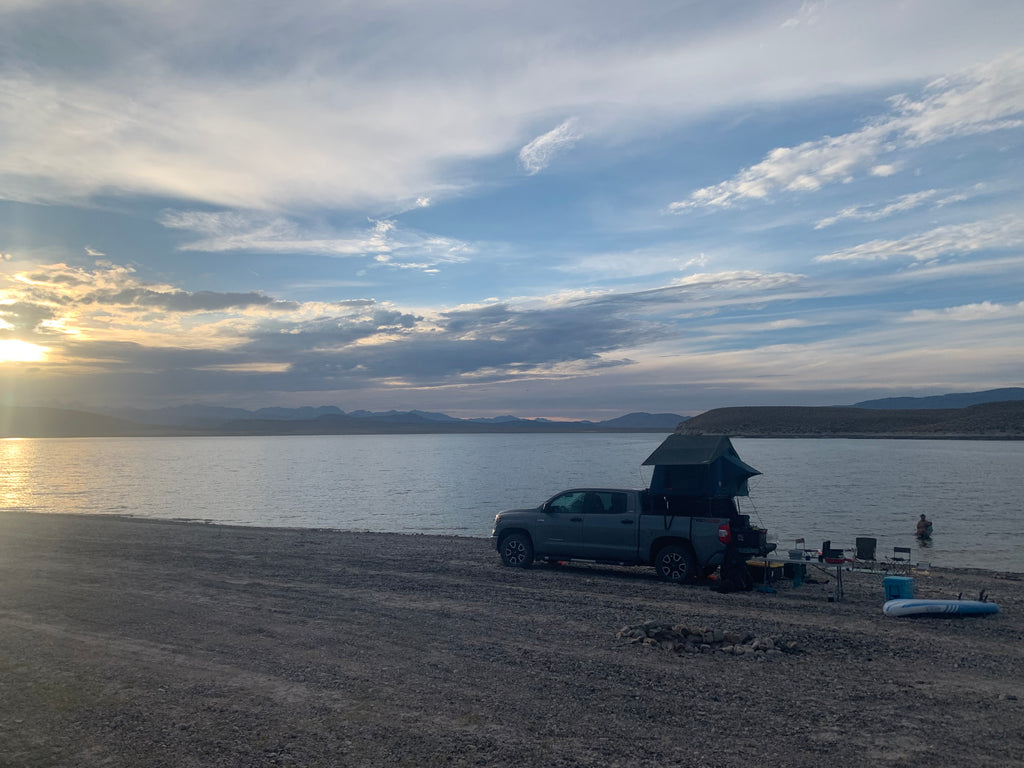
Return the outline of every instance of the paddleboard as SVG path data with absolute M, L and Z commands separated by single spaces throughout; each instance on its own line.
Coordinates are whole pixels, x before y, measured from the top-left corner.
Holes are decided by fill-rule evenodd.
M 954 615 L 981 615 L 999 613 L 999 607 L 996 603 L 966 600 L 920 599 L 897 599 L 888 601 L 883 606 L 883 612 L 888 616 Z

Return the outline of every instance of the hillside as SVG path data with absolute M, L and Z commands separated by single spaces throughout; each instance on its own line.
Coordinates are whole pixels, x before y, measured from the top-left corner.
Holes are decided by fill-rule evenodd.
M 876 410 L 853 407 L 736 407 L 715 409 L 696 416 L 681 424 L 676 431 L 682 434 L 723 434 L 739 437 L 890 437 L 992 439 L 1024 439 L 1024 401 L 986 403 L 965 408 L 937 409 Z

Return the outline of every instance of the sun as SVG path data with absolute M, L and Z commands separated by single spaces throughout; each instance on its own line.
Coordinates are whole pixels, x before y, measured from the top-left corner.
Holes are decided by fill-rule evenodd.
M 0 339 L 0 363 L 11 362 L 41 362 L 46 360 L 48 348 L 15 339 Z

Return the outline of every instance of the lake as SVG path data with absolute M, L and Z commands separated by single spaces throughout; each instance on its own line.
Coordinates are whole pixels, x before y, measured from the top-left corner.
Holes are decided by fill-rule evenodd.
M 506 508 L 535 506 L 560 490 L 574 486 L 645 487 L 651 468 L 639 466 L 666 435 L 644 434 L 535 434 L 33 439 L 0 439 L 0 510 L 122 515 L 226 524 L 488 536 L 495 512 Z M 893 546 L 914 546 L 916 559 L 938 565 L 1024 572 L 1024 535 L 1020 530 L 1024 441 L 734 439 L 739 456 L 764 474 L 750 481 L 751 497 L 739 499 L 741 508 L 785 551 L 800 537 L 815 549 L 825 540 L 851 548 L 856 536 L 876 536 L 879 557 L 891 555 Z M 911 533 L 921 512 L 936 524 L 931 547 L 921 548 Z

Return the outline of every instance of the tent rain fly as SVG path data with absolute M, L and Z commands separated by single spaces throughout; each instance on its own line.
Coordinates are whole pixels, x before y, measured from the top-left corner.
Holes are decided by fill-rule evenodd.
M 747 480 L 761 473 L 741 460 L 727 436 L 672 434 L 642 464 L 654 466 L 650 487 L 651 492 L 667 495 L 720 498 L 749 495 Z

